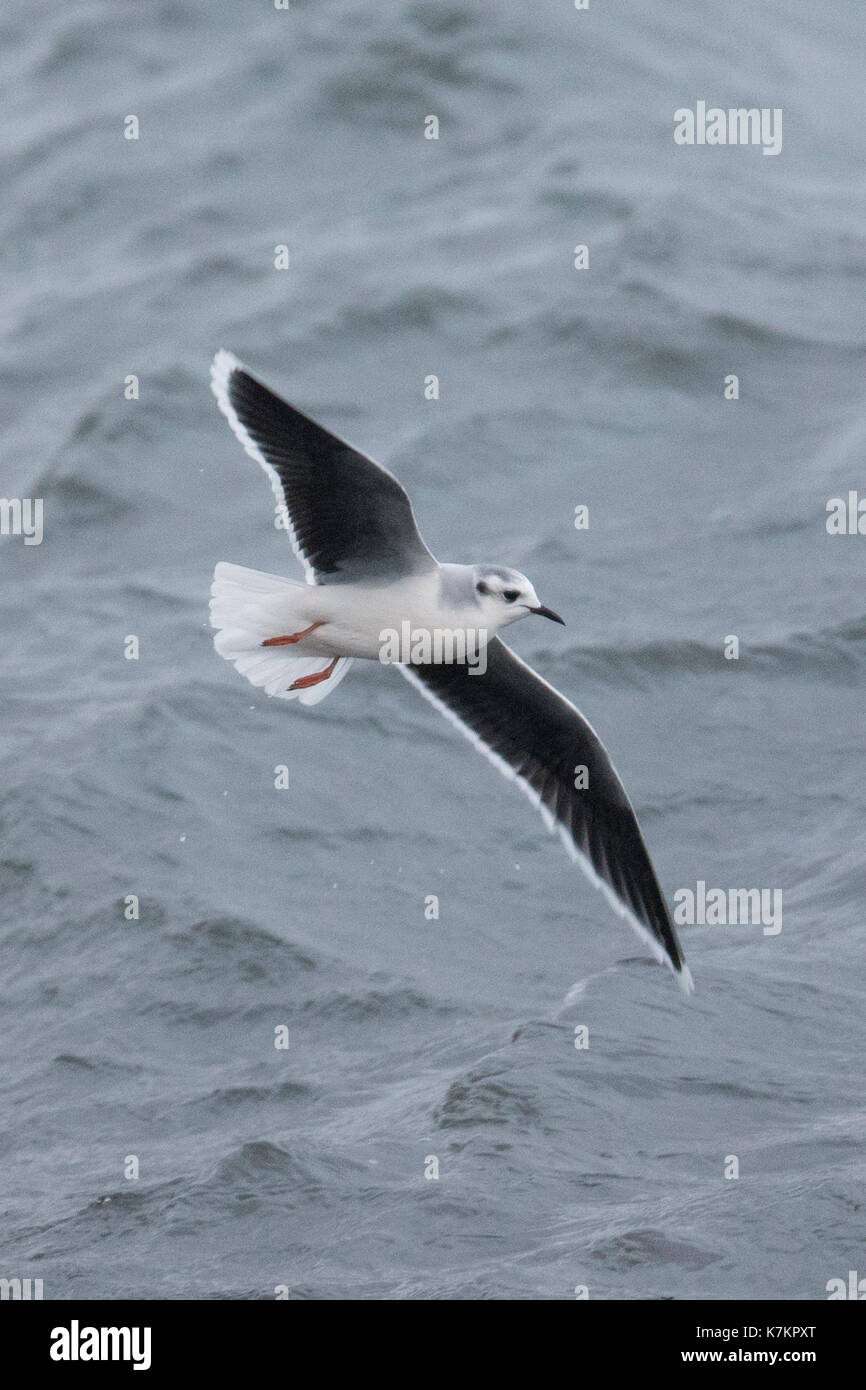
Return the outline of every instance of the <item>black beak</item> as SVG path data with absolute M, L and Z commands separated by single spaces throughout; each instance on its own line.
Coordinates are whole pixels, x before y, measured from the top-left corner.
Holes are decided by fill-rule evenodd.
M 565 620 L 549 608 L 545 606 L 540 606 L 533 608 L 527 608 L 530 613 L 542 616 L 555 622 L 560 624 L 565 625 Z

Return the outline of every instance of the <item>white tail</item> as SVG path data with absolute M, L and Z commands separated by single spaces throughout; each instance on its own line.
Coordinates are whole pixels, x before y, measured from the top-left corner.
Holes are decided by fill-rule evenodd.
M 278 576 L 220 561 L 216 567 L 211 592 L 210 625 L 217 630 L 214 640 L 215 649 L 256 687 L 262 687 L 269 696 L 285 699 L 299 699 L 304 705 L 313 705 L 325 698 L 339 683 L 351 665 L 351 658 L 340 658 L 329 679 L 302 690 L 290 690 L 291 685 L 300 678 L 322 671 L 327 663 L 327 657 L 304 655 L 295 645 L 263 649 L 262 643 L 269 638 L 309 626 L 309 618 L 299 612 L 302 600 L 309 604 L 311 586 Z

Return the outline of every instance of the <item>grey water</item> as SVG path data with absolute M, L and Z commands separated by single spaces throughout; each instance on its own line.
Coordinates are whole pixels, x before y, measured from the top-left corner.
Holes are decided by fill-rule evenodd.
M 862 163 L 864 26 L 858 0 L 620 3 L 296 0 L 287 9 L 217 0 L 31 0 L 0 15 L 3 497 L 44 501 L 42 544 L 0 537 L 1 1277 L 42 1278 L 45 1298 L 274 1299 L 634 1299 L 825 1298 L 827 1281 L 865 1268 L 863 1042 L 866 873 L 864 535 L 827 532 L 827 501 L 866 491 L 866 199 Z M 266 478 L 232 438 L 206 386 L 217 347 L 230 348 L 287 398 L 389 466 L 409 489 L 424 538 L 439 558 L 517 565 L 568 625 L 522 623 L 508 635 L 519 654 L 579 705 L 606 743 L 636 808 L 668 901 L 684 888 L 780 890 L 783 926 L 705 922 L 679 928 L 697 990 L 690 1001 L 562 852 L 529 805 L 394 672 L 363 662 L 315 709 L 268 700 L 215 655 L 206 619 L 212 568 L 221 559 L 298 576 Z M 783 149 L 676 144 L 674 112 L 697 104 L 782 109 Z

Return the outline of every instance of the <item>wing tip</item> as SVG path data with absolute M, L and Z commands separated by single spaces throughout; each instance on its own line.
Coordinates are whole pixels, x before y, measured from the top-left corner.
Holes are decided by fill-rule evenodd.
M 688 966 L 683 962 L 681 966 L 675 970 L 677 980 L 684 993 L 687 997 L 693 995 L 695 991 L 695 987 L 692 974 Z
M 211 364 L 211 390 L 216 399 L 218 407 L 247 454 L 262 466 L 271 478 L 273 489 L 279 501 L 283 500 L 278 478 L 259 446 L 239 416 L 231 397 L 231 379 L 235 372 L 244 370 L 242 363 L 228 350 L 220 349 L 215 355 Z
M 232 353 L 225 349 L 220 349 L 215 354 L 210 366 L 210 386 L 221 412 L 228 421 L 233 431 L 249 453 L 249 436 L 240 421 L 230 395 L 231 379 L 235 372 L 244 370 L 243 363 Z
M 211 387 L 215 395 L 219 398 L 219 394 L 227 389 L 228 381 L 233 371 L 241 369 L 243 365 L 235 355 L 226 349 L 221 348 L 215 354 L 212 360 L 210 369 Z
M 231 378 L 234 372 L 242 368 L 240 361 L 228 350 L 220 349 L 215 354 L 210 366 L 210 384 L 211 390 L 217 401 L 220 410 L 227 419 L 234 433 L 245 442 L 240 432 L 243 428 L 230 398 L 230 388 Z

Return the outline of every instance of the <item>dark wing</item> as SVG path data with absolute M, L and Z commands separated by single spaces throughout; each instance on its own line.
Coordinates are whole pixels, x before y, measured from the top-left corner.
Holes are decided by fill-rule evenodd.
M 558 828 L 566 848 L 605 893 L 617 911 L 628 918 L 658 959 L 669 964 L 688 993 L 693 984 L 632 807 L 602 742 L 578 710 L 496 638 L 487 645 L 487 672 L 473 674 L 467 664 L 400 665 L 401 672 L 511 780 L 516 780 L 543 815 L 550 829 Z M 575 787 L 579 768 L 587 768 L 585 789 Z
M 408 495 L 393 475 L 278 397 L 254 377 L 227 351 L 218 352 L 211 367 L 212 387 L 220 408 L 248 454 L 263 466 L 270 477 L 278 504 L 283 508 L 290 538 L 310 583 L 375 581 L 436 568 L 436 562 L 419 535 Z

